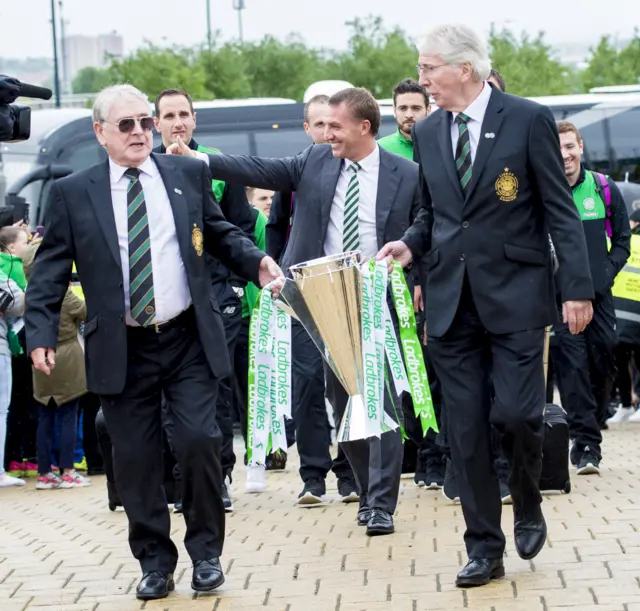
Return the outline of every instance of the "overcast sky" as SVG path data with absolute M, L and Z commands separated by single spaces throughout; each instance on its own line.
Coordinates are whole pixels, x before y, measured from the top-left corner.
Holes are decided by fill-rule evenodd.
M 632 35 L 634 26 L 640 28 L 640 12 L 637 0 L 542 0 L 522 2 L 511 0 L 461 0 L 457 3 L 415 0 L 245 0 L 246 8 L 243 12 L 244 39 L 258 39 L 268 33 L 282 38 L 292 31 L 299 32 L 310 45 L 338 48 L 344 47 L 349 34 L 344 22 L 357 16 L 380 14 L 388 25 L 399 25 L 415 36 L 437 23 L 454 19 L 453 7 L 459 8 L 459 20 L 486 32 L 491 21 L 534 33 L 545 29 L 549 42 L 554 44 L 595 42 L 602 34 L 607 33 L 626 38 Z M 126 52 L 136 49 L 145 39 L 158 43 L 196 44 L 206 39 L 206 0 L 62 0 L 68 35 L 75 34 L 95 35 L 115 30 L 123 34 Z M 51 56 L 50 0 L 0 0 L 0 57 Z M 213 30 L 221 29 L 226 40 L 238 36 L 237 14 L 232 8 L 233 0 L 210 0 Z

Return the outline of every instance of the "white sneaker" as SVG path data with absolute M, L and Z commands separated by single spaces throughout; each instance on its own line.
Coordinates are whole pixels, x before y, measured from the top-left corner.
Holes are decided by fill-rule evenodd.
M 640 408 L 634 412 L 628 419 L 627 422 L 634 423 L 640 423 Z
M 616 409 L 615 413 L 605 422 L 610 425 L 615 424 L 621 424 L 629 420 L 634 414 L 634 407 L 625 407 L 620 404 Z
M 0 487 L 23 486 L 25 485 L 25 480 L 11 476 L 5 473 L 2 474 L 0 474 Z
M 263 492 L 266 488 L 266 471 L 264 465 L 249 465 L 246 469 L 246 475 L 245 490 L 249 493 L 258 493 Z

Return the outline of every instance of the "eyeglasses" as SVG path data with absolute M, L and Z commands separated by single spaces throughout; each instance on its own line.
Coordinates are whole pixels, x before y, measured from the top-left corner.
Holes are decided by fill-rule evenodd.
M 431 74 L 437 69 L 446 65 L 448 64 L 442 64 L 435 66 L 422 65 L 418 64 L 416 67 L 418 75 L 425 74 L 423 75 L 428 76 Z
M 154 123 L 153 117 L 145 116 L 146 117 L 124 118 L 115 123 L 111 124 L 118 126 L 120 133 L 130 133 L 138 122 L 143 131 L 150 131 L 153 129 Z

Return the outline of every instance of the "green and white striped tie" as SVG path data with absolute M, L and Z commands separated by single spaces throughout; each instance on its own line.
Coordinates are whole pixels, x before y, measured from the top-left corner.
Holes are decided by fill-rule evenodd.
M 348 186 L 345 201 L 343 223 L 343 252 L 355 251 L 360 249 L 359 220 L 359 202 L 360 196 L 359 183 L 357 173 L 361 168 L 360 164 L 354 163 L 349 166 L 348 170 L 353 173 Z

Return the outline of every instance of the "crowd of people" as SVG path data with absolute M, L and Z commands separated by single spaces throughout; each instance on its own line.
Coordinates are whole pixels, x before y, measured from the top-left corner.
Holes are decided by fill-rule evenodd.
M 302 488 L 295 503 L 307 507 L 326 503 L 328 472 L 334 472 L 341 501 L 358 505 L 354 517 L 370 536 L 392 534 L 402 472 L 413 472 L 416 485 L 439 491 L 463 508 L 468 563 L 456 578 L 459 587 L 478 586 L 504 575 L 505 538 L 500 522 L 502 504 L 513 503 L 515 545 L 522 558 L 535 558 L 547 539 L 539 486 L 543 433 L 543 407 L 557 389 L 568 420 L 572 443 L 570 457 L 578 475 L 600 474 L 602 431 L 609 426 L 640 421 L 635 391 L 640 361 L 640 301 L 625 283 L 625 274 L 634 274 L 640 216 L 630 215 L 614 181 L 582 165 L 583 142 L 579 130 L 567 120 L 556 124 L 549 109 L 506 93 L 507 83 L 492 67 L 486 46 L 474 32 L 462 26 L 441 26 L 427 35 L 419 49 L 418 80 L 402 79 L 392 93 L 397 132 L 379 139 L 380 109 L 367 90 L 351 88 L 306 102 L 303 125 L 311 146 L 282 160 L 230 155 L 197 144 L 197 118 L 189 92 L 169 88 L 156 97 L 153 116 L 146 96 L 129 84 L 109 87 L 96 97 L 93 114 L 96 136 L 109 155 L 108 161 L 53 183 L 43 236 L 12 225 L 0 229 L 0 358 L 0 486 L 25 485 L 24 476 L 37 469 L 37 489 L 69 488 L 91 484 L 78 470 L 98 475 L 109 461 L 130 525 L 130 546 L 142 569 L 138 599 L 164 598 L 172 589 L 178 551 L 170 537 L 161 453 L 166 441 L 177 466 L 172 473 L 181 483 L 173 511 L 183 512 L 187 527 L 185 545 L 194 565 L 192 587 L 207 592 L 224 583 L 221 561 L 226 512 L 233 511 L 232 484 L 239 460 L 233 451 L 236 425 L 247 440 L 249 322 L 260 288 L 271 282 L 276 293 L 289 266 L 353 248 L 365 259 L 394 259 L 403 265 L 414 303 L 440 433 L 423 434 L 408 394 L 388 396 L 383 409 L 403 426 L 373 438 L 340 443 L 332 458 L 332 430 L 341 420 L 348 396 L 299 322 L 292 322 L 292 419 L 286 422 L 287 443 L 298 447 Z M 114 454 L 100 457 L 93 425 L 101 408 Z M 287 468 L 287 452 L 269 453 L 263 471 Z M 547 380 L 543 372 L 545 329 L 551 337 Z M 83 288 L 68 286 L 75 264 Z M 265 472 L 252 490 L 263 490 L 269 480 Z M 153 128 L 163 141 L 152 151 Z M 346 219 L 358 218 L 355 234 Z M 7 421 L 10 441 L 4 454 Z

